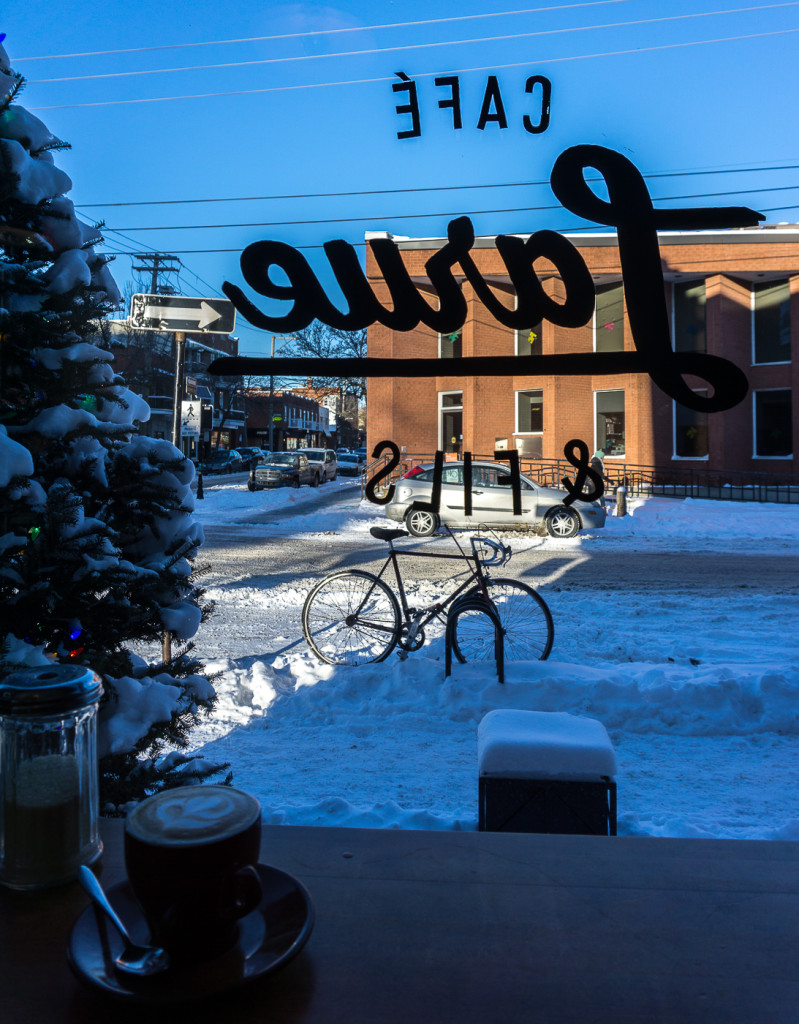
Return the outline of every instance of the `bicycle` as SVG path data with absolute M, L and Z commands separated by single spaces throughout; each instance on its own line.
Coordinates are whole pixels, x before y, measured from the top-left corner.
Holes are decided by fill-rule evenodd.
M 410 535 L 403 529 L 370 528 L 371 535 L 389 544 L 388 556 L 378 574 L 358 569 L 337 570 L 320 580 L 309 593 L 302 610 L 302 630 L 309 647 L 319 660 L 328 664 L 357 665 L 384 661 L 398 645 L 404 656 L 423 647 L 426 627 L 434 618 L 445 623 L 447 607 L 460 595 L 481 596 L 496 607 L 504 634 L 506 660 L 544 660 L 549 656 L 554 638 L 554 625 L 548 605 L 532 587 L 514 579 L 489 577 L 486 567 L 506 565 L 512 555 L 511 547 L 482 535 L 471 538 L 472 555 L 467 555 L 450 529 L 446 528 L 459 550 L 459 554 L 395 550 L 394 541 Z M 398 560 L 399 556 L 463 560 L 468 564 L 468 578 L 444 599 L 421 608 L 409 606 Z M 495 630 L 488 616 L 478 611 L 460 613 L 455 625 L 452 647 L 459 662 L 487 660 L 495 656 Z M 383 578 L 389 566 L 393 566 L 400 602 Z

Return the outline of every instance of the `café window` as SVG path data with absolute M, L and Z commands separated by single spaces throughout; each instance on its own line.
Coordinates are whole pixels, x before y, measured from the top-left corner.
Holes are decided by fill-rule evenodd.
M 790 293 L 788 280 L 756 284 L 752 290 L 752 312 L 753 360 L 754 364 L 789 362 L 791 357 L 790 340 Z
M 598 352 L 624 351 L 624 312 L 623 289 L 621 282 L 607 285 L 601 285 L 596 288 L 596 301 L 594 319 L 594 349 Z
M 707 458 L 709 453 L 708 442 L 708 418 L 707 413 L 690 409 L 674 401 L 673 405 L 674 415 L 674 458 L 703 459 Z M 695 392 L 703 396 L 707 395 L 706 391 Z
M 754 457 L 759 458 L 783 458 L 792 457 L 792 398 L 790 388 L 754 391 Z
M 673 338 L 673 347 L 675 352 L 706 352 L 706 290 L 704 281 L 695 282 L 676 282 L 673 287 L 673 314 L 672 318 Z
M 540 321 L 530 328 L 518 329 L 514 331 L 515 341 L 515 354 L 518 356 L 539 356 L 543 354 L 542 338 L 543 326 L 543 321 Z M 518 297 L 515 303 L 516 309 L 518 306 Z
M 625 395 L 623 390 L 595 391 L 595 425 L 596 447 L 604 449 L 607 455 L 617 457 L 625 455 Z

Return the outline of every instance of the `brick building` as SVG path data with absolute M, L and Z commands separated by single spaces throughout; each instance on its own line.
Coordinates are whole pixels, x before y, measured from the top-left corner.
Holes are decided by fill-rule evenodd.
M 659 245 L 674 349 L 722 355 L 743 370 L 751 387 L 745 401 L 724 412 L 708 414 L 685 409 L 659 390 L 646 374 L 563 376 L 454 377 L 447 374 L 448 357 L 634 351 L 627 315 L 617 240 L 614 234 L 567 235 L 590 271 L 597 297 L 594 317 L 584 326 L 570 330 L 545 321 L 518 332 L 500 325 L 480 302 L 457 264 L 452 273 L 461 283 L 469 314 L 461 331 L 442 337 L 423 325 L 405 334 L 375 323 L 368 331 L 369 357 L 440 358 L 441 373 L 428 379 L 380 378 L 369 380 L 367 412 L 368 446 L 389 438 L 412 453 L 461 452 L 489 455 L 497 447 L 516 448 L 525 459 L 563 459 L 564 445 L 574 437 L 607 450 L 607 467 L 693 465 L 715 470 L 792 474 L 799 438 L 796 403 L 791 399 L 798 386 L 799 344 L 799 225 L 781 225 L 754 229 L 660 234 Z M 509 307 L 515 298 L 508 274 L 492 238 L 476 238 L 471 254 L 484 279 Z M 446 239 L 394 239 L 412 279 L 421 292 L 431 292 L 424 265 Z M 564 287 L 552 264 L 538 260 L 534 266 L 547 294 L 560 300 Z M 367 277 L 379 300 L 390 307 L 389 291 L 367 246 Z M 685 378 L 692 390 L 707 390 L 707 383 L 696 378 Z

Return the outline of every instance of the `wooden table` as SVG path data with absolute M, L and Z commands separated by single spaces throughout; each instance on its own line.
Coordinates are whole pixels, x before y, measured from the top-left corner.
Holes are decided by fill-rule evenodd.
M 222 1001 L 181 1015 L 192 1021 L 337 1024 L 446 1024 L 529 1022 L 724 1024 L 799 1023 L 799 845 L 795 843 L 503 834 L 267 826 L 263 832 L 262 860 L 295 875 L 308 887 L 316 908 L 316 926 L 304 951 L 283 970 Z M 0 890 L 0 1018 L 4 1024 L 46 1024 L 138 1021 L 157 1010 L 113 1002 L 81 985 L 68 969 L 64 953 L 71 924 L 88 901 L 77 884 L 31 894 Z M 122 822 L 108 820 L 102 828 L 105 845 L 101 877 L 107 887 L 122 879 Z

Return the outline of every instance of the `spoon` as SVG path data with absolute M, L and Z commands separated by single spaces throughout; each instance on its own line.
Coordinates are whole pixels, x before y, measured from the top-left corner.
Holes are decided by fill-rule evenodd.
M 169 968 L 169 956 L 167 951 L 158 947 L 137 945 L 131 939 L 125 927 L 111 905 L 99 882 L 91 870 L 82 864 L 79 869 L 79 880 L 83 888 L 96 904 L 103 910 L 119 932 L 126 944 L 125 950 L 113 961 L 120 971 L 131 975 L 146 976 L 159 973 Z

